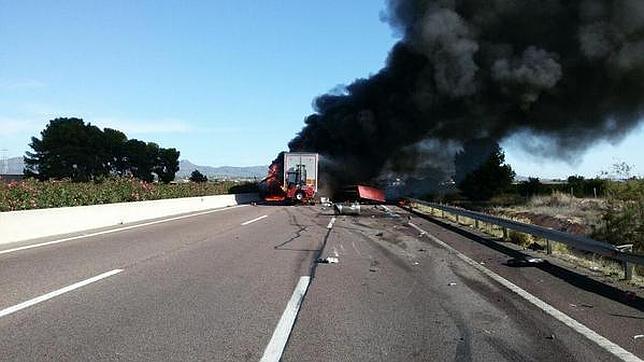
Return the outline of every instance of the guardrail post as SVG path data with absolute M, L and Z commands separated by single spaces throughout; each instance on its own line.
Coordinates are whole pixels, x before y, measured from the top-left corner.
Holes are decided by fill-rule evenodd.
M 627 262 L 629 261 L 623 261 L 625 280 L 631 281 L 633 277 L 634 271 L 635 264 L 631 263 Z M 624 244 L 616 247 L 622 252 L 632 252 L 633 246 L 633 244 Z
M 504 227 L 503 230 L 503 241 L 507 241 L 509 238 L 509 233 L 508 228 Z
M 443 210 L 441 210 L 441 218 L 445 219 L 443 218 L 445 218 L 445 211 Z
M 478 229 L 479 229 L 479 220 L 477 219 L 475 219 L 475 228 Z
M 626 262 L 624 262 L 625 274 L 625 280 L 632 280 L 634 271 L 634 264 Z
M 548 255 L 552 254 L 552 244 L 551 240 L 547 239 L 546 240 L 546 252 Z
M 459 219 L 459 215 L 457 214 L 455 215 L 456 219 L 456 223 L 459 224 L 460 224 Z

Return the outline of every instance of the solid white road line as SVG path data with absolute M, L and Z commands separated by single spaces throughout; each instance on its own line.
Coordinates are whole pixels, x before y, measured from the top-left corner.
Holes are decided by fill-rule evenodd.
M 559 321 L 571 328 L 614 356 L 624 361 L 642 361 L 641 359 L 582 324 L 571 317 L 560 311 L 506 279 L 483 266 L 441 240 L 425 231 L 413 223 L 409 222 L 408 224 L 436 243 L 452 252 L 459 258 L 476 269 L 512 291 Z
M 332 229 L 333 226 L 336 220 L 336 217 L 332 217 L 327 226 L 327 229 Z
M 234 206 L 190 214 L 149 222 L 113 229 L 65 238 L 41 243 L 8 249 L 4 250 L 0 250 L 0 254 L 4 254 L 40 247 L 61 243 L 74 240 L 96 236 L 118 232 L 137 228 L 152 225 L 168 222 L 211 213 L 247 206 L 248 205 L 238 205 Z
M 292 296 L 288 303 L 286 308 L 281 317 L 269 343 L 266 348 L 260 362 L 275 362 L 279 361 L 281 357 L 291 332 L 293 326 L 301 305 L 304 296 L 308 288 L 310 281 L 310 276 L 302 276 L 296 286 Z
M 261 216 L 256 218 L 245 222 L 240 224 L 243 226 L 245 226 L 268 217 L 268 215 L 263 215 Z
M 54 291 L 32 299 L 16 305 L 0 310 L 0 317 L 3 317 L 18 311 L 29 307 L 60 295 L 68 292 L 82 287 L 95 282 L 102 279 L 110 277 L 123 271 L 122 269 L 116 269 L 96 276 Z

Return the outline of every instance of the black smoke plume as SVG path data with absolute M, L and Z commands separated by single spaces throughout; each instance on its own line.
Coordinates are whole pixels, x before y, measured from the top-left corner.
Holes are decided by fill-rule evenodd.
M 390 52 L 385 68 L 367 79 L 358 79 L 341 91 L 321 96 L 314 101 L 315 113 L 305 118 L 305 126 L 289 144 L 290 151 L 319 152 L 327 162 L 323 164 L 331 182 L 341 184 L 371 181 L 386 173 L 400 173 L 411 175 L 422 169 L 450 173 L 452 156 L 465 141 L 482 138 L 500 141 L 516 133 L 545 137 L 549 141 L 536 151 L 548 157 L 571 158 L 598 140 L 618 141 L 639 123 L 644 114 L 644 1 L 640 0 L 389 0 L 383 18 L 403 37 Z

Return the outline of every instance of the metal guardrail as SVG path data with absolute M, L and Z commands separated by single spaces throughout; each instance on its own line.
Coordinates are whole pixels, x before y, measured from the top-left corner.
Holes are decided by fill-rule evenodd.
M 491 224 L 497 225 L 505 229 L 509 229 L 543 238 L 548 242 L 547 250 L 549 254 L 551 250 L 550 240 L 565 244 L 579 250 L 595 253 L 604 256 L 623 262 L 625 267 L 625 279 L 629 280 L 632 279 L 633 269 L 633 264 L 644 265 L 644 255 L 637 254 L 630 252 L 624 251 L 625 247 L 616 246 L 605 242 L 595 240 L 587 237 L 575 235 L 560 231 L 549 229 L 544 227 L 493 216 L 484 213 L 476 212 L 456 207 L 409 198 L 407 200 L 413 203 L 419 204 L 456 215 Z M 504 234 L 507 235 L 507 230 L 504 230 Z

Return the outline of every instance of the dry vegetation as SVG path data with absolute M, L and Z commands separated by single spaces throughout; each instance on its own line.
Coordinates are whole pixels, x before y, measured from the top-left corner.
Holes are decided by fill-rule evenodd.
M 605 197 L 598 198 L 581 198 L 558 192 L 547 195 L 534 196 L 521 203 L 515 203 L 510 206 L 496 206 L 488 207 L 484 211 L 488 213 L 526 223 L 538 225 L 571 233 L 588 236 L 598 240 L 602 240 L 616 245 L 633 244 L 633 252 L 644 253 L 644 179 L 632 179 L 624 182 L 607 182 Z M 561 243 L 553 243 L 553 255 L 574 264 L 611 277 L 623 277 L 623 268 L 618 262 L 592 254 L 571 249 Z M 546 241 L 526 234 L 510 231 L 508 235 L 508 240 L 526 249 L 545 250 Z M 479 222 L 479 230 L 496 237 L 503 237 L 502 229 Z M 644 287 L 644 268 L 640 266 L 636 270 L 632 284 Z M 430 213 L 437 217 L 444 217 L 450 221 L 457 222 L 456 216 L 423 207 L 422 211 Z M 463 225 L 474 227 L 474 221 L 461 217 L 457 221 Z
M 531 197 L 526 203 L 511 206 L 501 207 L 494 207 L 486 211 L 489 213 L 514 219 L 518 218 L 523 219 L 527 222 L 577 234 L 591 234 L 602 225 L 602 215 L 606 212 L 608 207 L 606 199 L 598 198 L 579 198 L 558 192 L 556 192 L 548 196 L 541 195 Z

